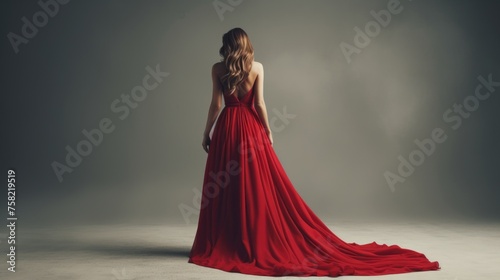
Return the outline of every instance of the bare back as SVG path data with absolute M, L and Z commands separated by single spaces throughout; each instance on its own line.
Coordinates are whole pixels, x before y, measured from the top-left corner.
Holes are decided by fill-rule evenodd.
M 260 63 L 255 61 L 252 64 L 252 68 L 246 80 L 236 87 L 234 94 L 240 99 L 254 87 L 257 77 L 259 73 L 259 67 Z M 217 71 L 217 76 L 222 88 L 223 88 L 223 93 L 229 94 L 228 89 L 224 88 L 221 81 L 222 80 L 222 76 L 226 74 L 227 72 L 226 68 L 223 62 L 216 63 Z

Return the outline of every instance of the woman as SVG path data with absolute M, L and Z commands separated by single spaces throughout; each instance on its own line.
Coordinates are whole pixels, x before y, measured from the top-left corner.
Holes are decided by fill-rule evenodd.
M 439 262 L 430 262 L 423 254 L 394 245 L 390 246 L 373 242 L 368 244 L 346 243 L 339 238 L 312 212 L 293 187 L 274 151 L 272 133 L 268 122 L 263 90 L 264 74 L 263 66 L 254 60 L 253 48 L 246 33 L 241 28 L 234 28 L 223 35 L 223 44 L 219 52 L 224 60 L 212 66 L 213 94 L 202 142 L 203 149 L 208 153 L 197 232 L 189 257 L 189 262 L 208 267 L 247 274 L 277 276 L 292 275 L 307 276 L 377 275 L 439 269 Z M 217 118 L 211 140 L 209 133 Z M 220 111 L 223 98 L 226 106 Z

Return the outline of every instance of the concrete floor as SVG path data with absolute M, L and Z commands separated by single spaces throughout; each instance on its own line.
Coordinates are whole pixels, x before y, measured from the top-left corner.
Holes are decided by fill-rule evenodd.
M 4 260 L 0 274 L 0 279 L 57 280 L 85 279 L 94 280 L 171 279 L 278 279 L 275 277 L 267 277 L 225 272 L 188 263 L 188 255 L 196 229 L 196 225 L 146 225 L 140 226 L 124 225 L 90 226 L 43 227 L 29 229 L 19 228 L 17 234 L 17 260 L 15 273 L 8 272 L 6 263 Z M 419 272 L 393 275 L 365 277 L 361 276 L 346 276 L 335 279 L 434 279 L 439 280 L 500 279 L 500 223 L 484 223 L 478 224 L 456 223 L 400 222 L 384 223 L 344 221 L 334 223 L 327 223 L 338 236 L 349 242 L 366 243 L 373 241 L 380 243 L 395 244 L 422 252 L 431 260 L 440 261 L 441 271 Z M 7 247 L 4 229 L 0 245 L 5 260 Z M 330 279 L 326 277 L 281 277 L 279 279 Z

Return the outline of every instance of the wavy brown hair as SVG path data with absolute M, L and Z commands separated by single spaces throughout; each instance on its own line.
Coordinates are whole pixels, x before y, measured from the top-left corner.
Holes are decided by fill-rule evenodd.
M 247 78 L 252 67 L 252 63 L 254 59 L 254 52 L 253 47 L 247 34 L 242 28 L 233 28 L 223 35 L 222 40 L 223 44 L 218 53 L 222 56 L 222 60 L 225 65 L 228 72 L 220 78 L 225 89 L 228 89 L 232 93 L 240 83 L 242 83 Z

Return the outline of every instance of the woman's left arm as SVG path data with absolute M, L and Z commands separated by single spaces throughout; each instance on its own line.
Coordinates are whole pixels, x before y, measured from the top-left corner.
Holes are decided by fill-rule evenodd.
M 213 86 L 212 95 L 212 99 L 209 107 L 206 125 L 203 135 L 202 145 L 204 150 L 208 153 L 208 146 L 210 145 L 210 141 L 209 134 L 212 127 L 215 122 L 220 111 L 222 106 L 222 95 L 223 91 L 217 73 L 217 64 L 212 65 L 212 82 Z

